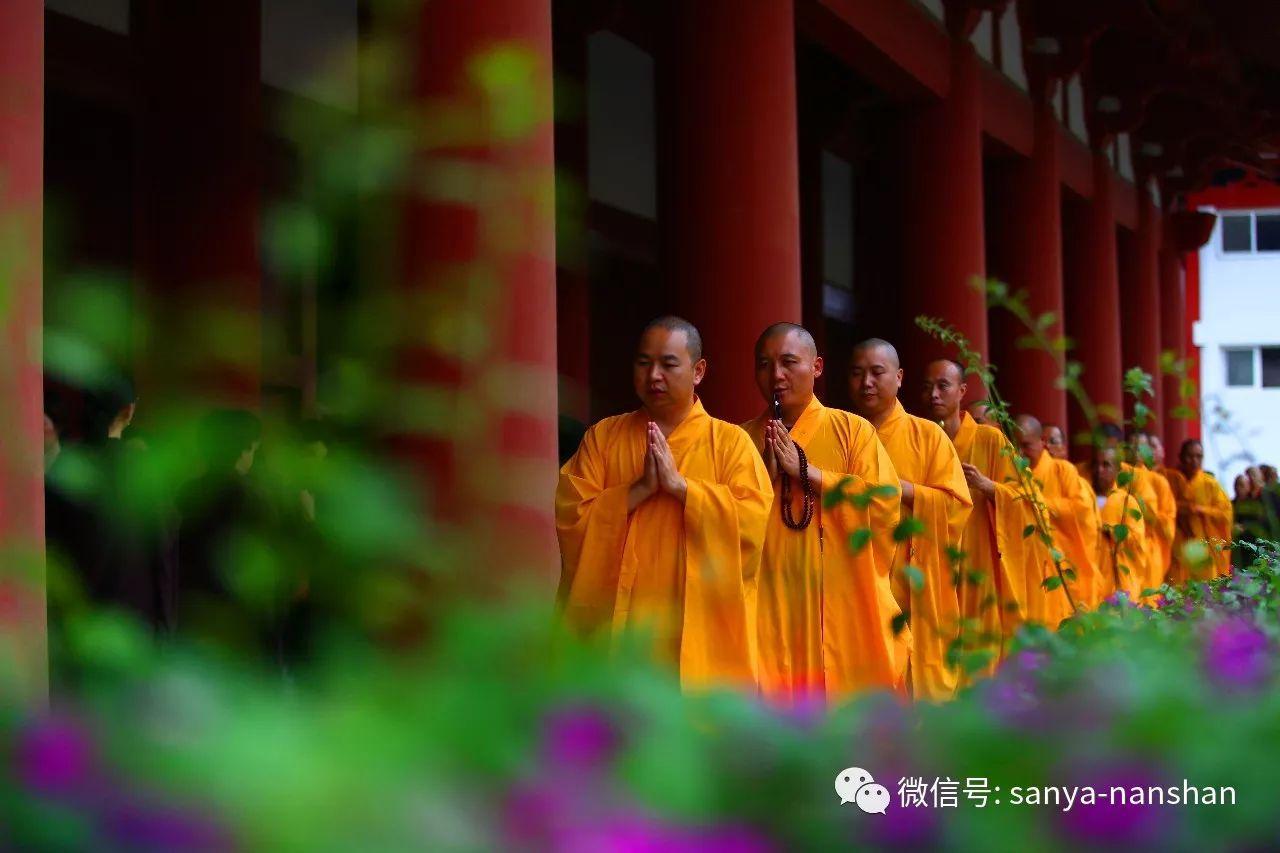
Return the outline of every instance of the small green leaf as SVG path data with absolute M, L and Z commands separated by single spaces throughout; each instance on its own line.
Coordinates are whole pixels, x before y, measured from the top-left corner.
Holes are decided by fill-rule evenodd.
M 849 548 L 852 553 L 856 554 L 862 551 L 871 541 L 874 532 L 869 528 L 859 528 L 849 535 Z
M 1127 487 L 1134 480 L 1134 474 L 1132 470 L 1123 470 L 1117 475 L 1116 482 L 1117 486 L 1121 488 Z
M 903 567 L 902 572 L 907 579 L 913 590 L 918 591 L 923 590 L 925 583 L 925 578 L 924 573 L 917 567 L 909 565 Z
M 908 626 L 910 619 L 910 612 L 903 612 L 893 617 L 891 621 L 891 627 L 892 631 L 895 636 L 899 634 Z
M 925 527 L 924 523 L 914 516 L 908 516 L 901 521 L 895 528 L 892 535 L 895 542 L 903 542 L 925 531 Z
M 1115 525 L 1111 528 L 1113 536 L 1117 544 L 1123 543 L 1128 537 L 1129 533 L 1129 529 L 1127 525 L 1121 523 Z
M 1028 524 L 1024 529 L 1022 533 L 1023 538 L 1028 538 L 1035 532 L 1036 528 L 1036 524 Z
M 1062 585 L 1062 578 L 1055 574 L 1046 578 L 1042 583 L 1042 586 L 1045 590 L 1050 591 L 1057 589 Z
M 1136 508 L 1130 508 L 1128 511 L 1129 516 L 1136 521 L 1141 521 L 1143 518 L 1143 514 L 1141 510 Z

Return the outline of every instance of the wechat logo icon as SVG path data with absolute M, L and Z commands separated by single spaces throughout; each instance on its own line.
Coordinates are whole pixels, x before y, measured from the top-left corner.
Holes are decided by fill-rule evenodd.
M 876 783 L 869 772 L 857 767 L 849 767 L 839 773 L 835 780 L 834 786 L 842 805 L 853 802 L 864 812 L 884 814 L 890 800 L 890 795 L 885 787 Z

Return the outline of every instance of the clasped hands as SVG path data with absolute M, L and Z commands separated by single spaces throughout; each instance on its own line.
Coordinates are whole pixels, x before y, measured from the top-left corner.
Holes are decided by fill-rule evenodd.
M 989 499 L 994 498 L 995 485 L 993 481 L 985 476 L 976 466 L 968 463 L 962 463 L 962 467 L 966 481 L 970 489 L 981 494 Z
M 799 478 L 799 454 L 798 449 L 790 433 L 781 420 L 774 419 L 766 422 L 763 446 L 763 458 L 771 480 L 777 479 L 779 471 L 793 478 Z
M 633 510 L 642 502 L 660 491 L 669 494 L 684 503 L 687 493 L 687 481 L 678 471 L 666 437 L 656 423 L 650 421 L 647 426 L 647 443 L 642 475 L 631 486 L 628 496 L 628 511 Z

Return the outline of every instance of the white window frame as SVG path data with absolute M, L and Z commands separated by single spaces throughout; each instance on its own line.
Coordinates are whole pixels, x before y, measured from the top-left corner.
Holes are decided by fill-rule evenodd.
M 1262 215 L 1269 216 L 1273 215 L 1280 216 L 1280 208 L 1243 209 L 1220 210 L 1215 211 L 1219 217 L 1219 222 L 1215 229 L 1214 241 L 1214 250 L 1217 257 L 1224 260 L 1240 259 L 1260 256 L 1267 257 L 1280 256 L 1280 249 L 1259 250 L 1257 236 L 1257 216 Z M 1250 251 L 1224 251 L 1222 244 L 1222 235 L 1224 226 L 1221 220 L 1226 217 L 1248 217 L 1250 221 L 1251 247 Z
M 1223 364 L 1223 387 L 1229 390 L 1252 389 L 1261 389 L 1261 347 L 1256 345 L 1223 345 L 1221 348 Z M 1230 383 L 1229 353 L 1247 351 L 1251 354 L 1252 380 L 1251 384 L 1234 385 Z
M 1266 344 L 1255 347 L 1256 352 L 1255 359 L 1255 388 L 1263 391 L 1272 392 L 1280 392 L 1280 385 L 1269 386 L 1263 385 L 1262 366 L 1262 349 L 1280 349 L 1280 344 Z

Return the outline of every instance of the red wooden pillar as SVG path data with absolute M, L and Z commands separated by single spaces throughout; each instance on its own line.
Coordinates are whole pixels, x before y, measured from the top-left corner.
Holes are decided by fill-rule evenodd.
M 1014 291 L 1025 290 L 1033 316 L 1051 313 L 1057 318 L 1049 333 L 1055 337 L 1062 333 L 1063 298 L 1062 231 L 1060 173 L 1058 158 L 1059 126 L 1049 97 L 1036 105 L 1032 157 L 1006 166 L 995 182 L 1000 197 L 992 200 L 992 218 L 998 231 L 993 237 L 990 261 L 992 275 L 1006 281 Z M 1020 348 L 1016 341 L 1029 331 L 1009 313 L 998 308 L 991 313 L 991 358 L 998 368 L 999 389 L 1017 412 L 1031 413 L 1047 424 L 1066 425 L 1067 412 L 1066 393 L 1057 383 L 1061 372 L 1056 359 L 1048 353 Z
M 982 140 L 978 58 L 968 39 L 956 37 L 952 43 L 950 90 L 945 98 L 915 111 L 905 122 L 903 186 L 902 322 L 906 325 L 896 343 L 906 371 L 905 382 L 912 392 L 906 396 L 912 400 L 926 364 L 935 357 L 956 355 L 915 328 L 914 317 L 923 314 L 939 317 L 966 335 L 977 351 L 988 354 L 988 328 L 985 295 L 971 285 L 975 277 L 985 277 Z M 985 393 L 970 381 L 970 396 L 977 397 Z
M 3 256 L 4 311 L 0 313 L 0 399 L 5 401 L 0 414 L 0 705 L 43 705 L 47 696 L 46 606 L 44 584 L 44 508 L 42 446 L 42 365 L 41 361 L 43 198 L 44 4 L 41 0 L 8 0 L 0 5 L 0 139 L 0 232 L 7 235 Z
M 1077 255 L 1066 267 L 1069 277 L 1065 284 L 1065 316 L 1068 335 L 1076 342 L 1070 356 L 1083 364 L 1082 384 L 1094 404 L 1101 407 L 1103 420 L 1117 420 L 1122 410 L 1120 307 L 1114 202 L 1113 171 L 1104 153 L 1099 150 L 1093 153 L 1093 197 L 1081 207 L 1078 220 L 1070 224 L 1071 235 L 1065 244 Z M 1087 429 L 1088 424 L 1078 406 L 1070 406 L 1070 423 L 1073 434 Z
M 763 408 L 754 384 L 752 347 L 758 335 L 769 323 L 802 320 L 796 99 L 795 30 L 792 0 L 744 4 L 735 0 L 704 0 L 672 4 L 672 185 L 672 205 L 663 214 L 670 219 L 670 261 L 678 309 L 702 331 L 709 371 L 700 391 L 710 414 L 736 422 L 748 419 Z
M 1180 361 L 1186 357 L 1185 326 L 1185 304 L 1182 260 L 1177 250 L 1167 245 L 1159 251 L 1160 298 L 1161 313 L 1160 324 L 1161 350 L 1172 352 L 1175 359 Z M 1189 434 L 1187 421 L 1173 416 L 1172 410 L 1182 404 L 1179 376 L 1168 375 L 1162 378 L 1162 419 L 1164 440 L 1166 445 L 1166 464 L 1173 465 L 1178 449 Z M 1199 402 L 1192 399 L 1191 403 L 1194 407 Z
M 1152 376 L 1155 396 L 1144 401 L 1150 408 L 1154 418 L 1161 419 L 1161 385 L 1159 368 L 1161 311 L 1159 256 L 1162 231 L 1160 214 L 1144 185 L 1138 187 L 1139 218 L 1138 227 L 1128 244 L 1128 256 L 1122 264 L 1127 273 L 1121 278 L 1122 342 L 1123 370 L 1138 366 Z M 1132 412 L 1133 398 L 1127 397 L 1125 401 L 1126 414 Z M 1158 429 L 1160 424 L 1148 422 L 1151 427 Z
M 426 133 L 403 188 L 410 193 L 401 234 L 404 269 L 399 296 L 403 311 L 397 368 L 404 408 L 394 414 L 402 457 L 415 469 L 433 518 L 450 524 L 467 544 L 466 568 L 477 582 L 503 592 L 513 576 L 550 583 L 557 565 L 553 510 L 557 466 L 557 410 L 554 122 L 552 112 L 552 37 L 550 4 L 544 0 L 432 0 L 403 25 L 414 53 L 413 95 L 420 128 L 449 128 L 447 133 Z
M 1200 317 L 1200 263 L 1199 246 L 1185 253 L 1184 299 L 1183 308 L 1184 313 L 1182 330 L 1185 358 L 1187 362 L 1187 374 L 1196 384 L 1198 390 L 1201 385 L 1200 360 L 1199 347 L 1195 344 L 1193 330 Z M 1186 438 L 1202 439 L 1202 396 L 1198 392 L 1195 404 L 1196 417 L 1185 422 Z
M 144 102 L 140 133 L 138 239 L 144 289 L 138 295 L 144 324 L 135 366 L 141 399 L 151 403 L 214 403 L 258 407 L 261 381 L 261 265 L 259 256 L 262 106 L 259 2 L 174 3 L 163 0 L 139 0 L 134 11 L 135 36 L 140 47 Z M 154 407 L 146 404 L 140 414 L 154 413 Z

